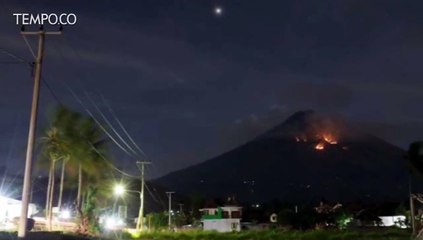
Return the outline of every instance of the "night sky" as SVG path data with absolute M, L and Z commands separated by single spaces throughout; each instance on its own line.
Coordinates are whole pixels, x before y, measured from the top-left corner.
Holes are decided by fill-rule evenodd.
M 63 36 L 52 36 L 47 38 L 43 76 L 55 96 L 43 84 L 41 92 L 39 123 L 40 129 L 47 125 L 48 113 L 60 102 L 84 111 L 67 89 L 65 82 L 81 97 L 88 108 L 95 112 L 87 96 L 88 94 L 113 121 L 103 98 L 108 102 L 127 129 L 154 164 L 148 176 L 153 177 L 203 161 L 238 145 L 279 123 L 296 111 L 313 109 L 319 112 L 341 115 L 364 130 L 405 149 L 410 142 L 423 138 L 423 5 L 422 1 L 384 0 L 372 1 L 344 0 L 322 1 L 286 0 L 264 1 L 236 0 L 214 1 L 203 0 L 167 1 L 157 0 L 145 1 L 71 1 L 16 1 L 0 0 L 0 47 L 31 62 L 32 56 L 21 35 L 12 13 L 22 12 L 75 13 L 79 19 L 76 25 L 65 27 Z M 32 86 L 30 69 L 24 64 L 12 63 L 14 59 L 0 51 L 0 162 L 13 171 L 23 172 L 24 157 L 28 127 Z M 114 147 L 111 153 L 118 166 L 128 171 L 135 168 L 134 160 Z M 30 38 L 31 43 L 35 49 L 35 38 Z

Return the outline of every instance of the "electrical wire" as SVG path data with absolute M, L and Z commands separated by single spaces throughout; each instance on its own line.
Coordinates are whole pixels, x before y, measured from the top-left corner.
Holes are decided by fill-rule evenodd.
M 117 118 L 116 114 L 111 110 L 110 105 L 108 110 L 114 113 L 112 114 L 116 120 L 116 121 L 118 124 L 122 129 L 128 137 L 131 142 L 131 143 L 135 143 L 134 145 L 140 153 L 141 153 L 145 156 L 146 156 L 145 152 L 137 145 L 126 129 L 123 125 L 121 121 Z M 73 53 L 79 61 L 80 62 L 82 62 L 82 58 L 78 51 L 70 44 L 69 43 L 65 36 L 61 36 L 61 38 L 60 38 L 67 47 L 70 48 Z M 128 151 L 124 150 L 127 155 L 128 153 Z M 153 168 L 156 169 L 155 165 L 153 165 Z M 114 140 L 115 143 L 118 143 L 116 142 L 118 141 Z M 128 146 L 127 142 L 125 145 Z M 123 150 L 123 147 L 120 148 Z M 107 105 L 109 104 L 104 104 Z
M 112 130 L 114 133 L 129 150 L 134 154 L 133 157 L 137 158 L 139 157 L 137 153 L 134 150 L 121 136 L 116 130 L 113 126 L 112 124 L 103 113 L 99 107 L 98 106 L 87 93 L 86 91 L 85 94 L 87 98 L 91 103 L 92 105 L 97 111 L 106 123 Z
M 111 161 L 107 160 L 103 154 L 92 144 L 91 145 L 92 147 L 97 154 L 99 154 L 108 165 L 118 172 L 127 177 L 138 179 L 139 179 L 139 176 L 132 175 L 116 167 Z M 147 183 L 146 182 L 144 186 L 146 187 L 147 191 L 153 200 L 158 203 L 165 207 L 166 205 L 160 197 L 159 195 L 156 196 L 150 189 Z
M 105 131 L 105 128 L 99 122 L 95 117 L 94 115 L 86 106 L 82 101 L 82 100 L 68 84 L 62 79 L 61 78 L 62 82 L 75 99 L 84 109 L 95 121 L 97 125 L 99 125 L 109 138 L 122 150 L 127 154 L 131 156 L 127 150 L 120 144 L 118 142 L 108 131 Z M 125 172 L 118 168 L 109 161 L 102 155 L 100 156 L 102 156 L 104 160 L 106 160 L 111 167 L 118 172 L 123 175 L 132 178 L 140 178 L 137 176 L 135 176 Z M 63 59 L 65 59 L 65 57 L 60 47 L 57 47 L 56 51 L 57 50 Z M 100 114 L 103 115 L 103 118 L 107 119 L 98 106 L 94 106 Z M 80 58 L 79 54 L 68 44 L 67 44 L 70 49 L 71 47 L 74 51 L 74 54 L 79 58 Z M 107 121 L 109 123 L 110 127 L 114 129 L 114 132 L 117 133 L 117 131 L 113 128 L 111 122 Z M 89 98 L 87 91 L 83 91 L 85 92 L 87 97 Z M 93 104 L 95 102 L 90 99 Z
M 62 102 L 54 92 L 50 86 L 50 85 L 45 77 L 42 77 L 41 79 L 41 83 L 46 87 L 55 100 L 57 102 L 61 105 L 63 105 Z
M 27 66 L 32 66 L 32 62 L 30 62 L 26 60 L 25 59 L 18 56 L 5 49 L 0 47 L 0 52 L 1 52 L 14 59 L 18 61 L 16 62 L 25 63 L 29 65 Z
M 0 48 L 0 51 L 4 53 L 10 57 L 17 60 L 16 62 L 0 62 L 0 64 L 15 64 L 24 63 L 28 65 L 31 69 L 31 70 L 33 69 L 34 65 L 34 63 L 26 60 L 8 51 L 3 48 Z M 45 85 L 45 86 L 48 90 L 55 100 L 61 104 L 61 102 L 50 86 L 46 78 L 42 76 L 41 80 L 41 84 Z M 26 39 L 25 37 L 24 39 Z M 32 72 L 34 71 L 30 71 Z M 31 50 L 32 52 L 32 49 Z
M 140 153 L 145 156 L 146 156 L 145 152 L 138 146 L 132 137 L 118 118 L 115 113 L 106 100 L 103 95 L 100 94 L 104 104 L 112 115 L 114 119 L 125 134 L 129 140 L 139 153 L 135 154 L 139 156 Z M 87 91 L 84 91 L 86 96 L 91 102 L 94 107 L 100 114 L 107 123 L 113 130 L 113 131 L 125 145 L 128 148 L 134 153 L 136 152 L 120 135 L 113 126 L 111 122 L 107 118 L 101 110 L 89 96 L 88 97 Z M 98 124 L 99 122 L 83 103 L 81 99 L 77 95 L 69 85 L 65 84 L 65 85 L 74 97 L 85 110 L 96 122 L 103 130 L 105 130 L 103 126 Z M 109 161 L 108 162 L 113 169 L 123 175 L 132 178 L 140 178 L 138 177 L 125 172 L 118 168 Z M 81 56 L 68 42 L 64 36 L 63 39 L 65 44 L 72 50 L 79 61 L 82 62 Z M 111 134 L 105 131 L 106 135 L 116 144 L 127 154 L 130 155 L 127 150 L 112 137 L 111 138 Z M 153 199 L 158 200 L 151 191 L 147 186 L 149 192 Z M 159 198 L 163 205 L 163 200 L 159 197 Z M 63 53 L 60 51 L 61 55 Z M 62 55 L 63 59 L 65 57 Z
M 134 140 L 117 116 L 113 110 L 111 106 L 102 94 L 98 94 L 100 95 L 102 99 L 103 105 L 107 108 L 114 119 L 118 124 L 122 130 L 130 141 L 135 147 L 139 152 L 141 154 L 146 158 L 148 159 L 149 158 L 145 153 Z M 152 167 L 153 171 L 157 173 L 158 171 L 156 164 L 152 164 Z
M 65 86 L 66 86 L 73 96 L 77 101 L 84 109 L 88 114 L 95 122 L 108 137 L 123 151 L 130 156 L 132 155 L 120 144 L 116 140 L 104 127 L 97 119 L 90 110 L 86 107 L 82 101 L 76 94 L 69 85 L 68 85 L 64 82 L 63 82 Z
M 29 50 L 34 58 L 35 60 L 36 58 L 36 57 L 35 53 L 32 48 L 27 39 L 25 35 L 21 34 L 22 38 L 23 36 L 24 41 L 26 44 Z
M 143 154 L 145 157 L 145 154 L 132 138 L 119 120 L 116 116 L 111 108 L 109 106 L 109 111 L 114 114 L 112 115 L 117 121 L 120 127 L 124 132 L 134 146 L 139 152 L 138 153 L 128 144 L 116 130 L 111 123 L 106 117 L 101 110 L 87 94 L 86 95 L 96 109 L 118 137 L 132 153 L 136 155 Z M 117 146 L 127 154 L 130 155 L 128 151 L 120 144 L 116 140 L 104 127 L 97 119 L 94 115 L 86 106 L 78 96 L 69 85 L 64 82 L 64 84 L 71 93 L 72 95 L 102 130 Z M 132 178 L 140 178 L 138 177 L 125 172 L 114 165 L 111 161 L 107 160 L 103 154 L 96 148 L 92 145 L 93 149 L 99 154 L 111 168 L 123 175 Z M 17 56 L 4 49 L 0 48 L 0 51 L 18 61 L 14 62 L 0 62 L 4 64 L 21 63 L 26 63 L 29 67 L 33 68 L 33 63 L 29 62 L 24 59 Z M 48 90 L 52 95 L 55 100 L 60 104 L 62 103 L 53 90 L 50 86 L 46 78 L 44 77 L 41 82 L 46 86 Z M 33 50 L 26 37 L 22 36 L 28 48 L 34 58 L 36 58 L 35 54 Z M 157 198 L 154 195 L 146 184 L 146 188 L 154 201 L 158 202 Z M 76 55 L 80 58 L 80 55 L 69 45 L 74 51 Z M 105 103 L 105 100 L 103 96 L 102 97 Z
M 93 113 L 84 105 L 82 101 L 70 87 L 69 85 L 65 84 L 68 89 L 72 91 L 71 92 L 74 97 L 78 102 L 85 110 L 95 121 L 110 139 L 123 151 L 129 156 L 134 157 L 133 155 L 129 153 L 130 149 L 129 151 L 118 142 L 113 136 L 113 135 L 104 128 L 95 117 Z M 68 46 L 72 51 L 81 64 L 82 62 L 82 57 L 72 45 L 70 45 L 66 38 L 63 36 L 59 39 L 62 39 L 64 44 Z M 109 123 L 110 128 L 114 129 L 112 125 L 110 124 Z M 126 145 L 128 144 L 124 141 L 123 140 L 125 146 Z M 88 92 L 86 91 L 84 90 L 84 92 Z
M 158 193 L 156 197 L 155 194 L 152 192 L 148 186 L 147 182 L 145 185 L 145 186 L 150 195 L 154 201 L 162 205 L 162 207 L 164 207 L 165 209 L 166 205 L 162 199 L 161 199 L 159 194 Z
M 94 145 L 90 143 L 93 149 L 104 161 L 108 163 L 108 165 L 121 174 L 131 178 L 139 178 L 139 176 L 132 175 L 128 173 L 125 172 L 114 165 L 110 160 L 106 159 L 106 158 Z
M 147 157 L 145 153 L 138 145 L 133 139 L 121 122 L 117 117 L 113 110 L 110 106 L 102 94 L 101 96 L 102 100 L 104 104 L 108 109 L 110 113 L 111 113 L 115 120 L 124 132 L 128 138 L 135 147 L 140 153 L 146 157 Z

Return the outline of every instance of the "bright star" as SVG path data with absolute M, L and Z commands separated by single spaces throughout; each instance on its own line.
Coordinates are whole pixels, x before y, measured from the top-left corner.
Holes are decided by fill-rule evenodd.
M 218 6 L 219 7 L 215 7 L 214 9 L 214 13 L 219 16 L 222 15 L 223 11 L 223 9 L 222 8 Z

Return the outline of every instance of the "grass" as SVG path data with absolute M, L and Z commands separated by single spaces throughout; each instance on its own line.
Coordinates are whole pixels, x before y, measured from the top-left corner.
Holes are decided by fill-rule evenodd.
M 245 231 L 237 233 L 222 233 L 202 231 L 194 232 L 170 233 L 159 232 L 142 234 L 141 236 L 135 239 L 142 240 L 372 240 L 376 239 L 385 240 L 410 240 L 410 234 L 407 230 L 393 229 L 386 229 L 388 230 L 366 231 L 306 231 L 302 232 L 298 231 L 278 231 L 274 230 L 262 231 Z
M 104 239 L 111 240 L 129 240 L 133 239 L 140 240 L 406 240 L 410 240 L 410 232 L 406 230 L 396 229 L 378 229 L 355 231 L 338 231 L 334 230 L 314 231 L 279 231 L 275 230 L 257 231 L 245 231 L 234 233 L 221 233 L 206 231 L 178 232 L 177 233 L 165 232 L 156 232 L 144 233 L 140 236 L 136 238 L 132 238 L 129 234 L 112 234 L 105 238 L 91 238 L 90 240 L 100 240 Z M 59 232 L 31 232 L 28 239 L 35 240 L 88 240 L 87 238 L 63 234 Z M 16 233 L 10 233 L 2 232 L 0 235 L 0 240 L 16 240 Z

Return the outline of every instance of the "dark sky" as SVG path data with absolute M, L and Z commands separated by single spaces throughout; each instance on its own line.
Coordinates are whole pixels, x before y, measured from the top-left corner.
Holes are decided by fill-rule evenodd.
M 346 0 L 342 1 L 300 0 L 251 1 L 247 0 L 199 1 L 144 0 L 139 1 L 0 1 L 0 47 L 31 61 L 31 56 L 11 13 L 28 12 L 76 13 L 78 17 L 77 25 L 66 27 L 63 36 L 52 36 L 47 38 L 44 71 L 44 78 L 60 101 L 83 111 L 65 86 L 64 82 L 73 88 L 91 110 L 95 111 L 84 94 L 88 92 L 106 114 L 111 117 L 100 96 L 104 96 L 132 136 L 155 164 L 148 175 L 153 177 L 205 160 L 246 141 L 263 131 L 283 121 L 289 115 L 299 110 L 313 109 L 320 112 L 341 115 L 365 130 L 403 148 L 412 141 L 423 138 L 423 79 L 423 2 L 395 0 Z M 0 52 L 0 160 L 11 169 L 23 171 L 32 83 L 28 67 L 23 64 L 6 64 L 14 59 Z M 58 103 L 44 84 L 41 93 L 39 128 L 46 127 L 48 112 Z M 134 169 L 134 161 L 115 148 L 113 156 L 118 165 L 126 169 Z M 218 17 L 213 11 L 216 6 L 222 7 L 224 13 Z M 35 47 L 36 39 L 30 38 L 31 44 Z

